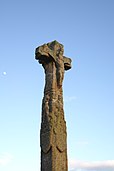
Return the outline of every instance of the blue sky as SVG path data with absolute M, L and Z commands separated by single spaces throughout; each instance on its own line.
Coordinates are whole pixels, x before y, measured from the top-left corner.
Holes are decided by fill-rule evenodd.
M 1 0 L 0 7 L 0 148 L 0 171 L 40 171 L 40 150 L 39 137 L 41 114 L 41 101 L 43 96 L 44 78 L 44 73 L 42 67 L 35 61 L 34 56 L 35 48 L 40 45 L 54 40 L 58 41 L 64 45 L 65 55 L 72 58 L 72 69 L 66 72 L 63 86 L 64 90 L 64 104 L 65 116 L 67 124 L 68 140 L 68 149 L 69 171 L 99 171 L 103 169 L 103 171 L 110 171 L 114 170 L 114 150 L 113 146 L 114 142 L 114 138 L 113 134 L 114 130 L 114 0 L 61 0 L 55 1 L 51 0 L 45 1 L 32 0 L 27 1 Z

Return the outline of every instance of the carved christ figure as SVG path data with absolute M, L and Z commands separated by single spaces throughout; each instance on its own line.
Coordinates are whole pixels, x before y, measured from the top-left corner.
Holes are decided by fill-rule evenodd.
M 41 171 L 66 171 L 68 170 L 67 161 L 67 140 L 66 123 L 64 117 L 63 102 L 63 98 L 62 85 L 64 77 L 64 71 L 70 69 L 71 67 L 71 59 L 63 56 L 64 50 L 63 45 L 57 42 L 58 41 L 53 41 L 53 42 L 45 44 L 37 48 L 36 49 L 36 58 L 43 67 L 45 72 L 45 82 L 44 95 L 42 103 L 42 113 L 41 128 L 40 135 L 41 157 Z

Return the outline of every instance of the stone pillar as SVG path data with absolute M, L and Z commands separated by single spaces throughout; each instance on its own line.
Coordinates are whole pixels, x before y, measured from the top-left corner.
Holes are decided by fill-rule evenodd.
M 43 67 L 45 72 L 45 81 L 44 96 L 42 102 L 42 113 L 41 128 L 40 135 L 41 157 L 41 171 L 68 171 L 67 152 L 67 140 L 66 123 L 64 118 L 63 101 L 63 95 L 62 86 L 64 75 L 64 71 L 70 69 L 71 67 L 71 59 L 64 56 L 63 55 L 64 49 L 63 45 L 57 42 L 58 41 L 53 41 L 53 42 L 45 44 L 36 48 L 35 57 Z

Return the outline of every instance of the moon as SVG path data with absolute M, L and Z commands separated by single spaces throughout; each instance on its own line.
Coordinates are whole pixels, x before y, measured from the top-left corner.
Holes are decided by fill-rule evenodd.
M 3 74 L 4 75 L 8 74 L 4 71 Z

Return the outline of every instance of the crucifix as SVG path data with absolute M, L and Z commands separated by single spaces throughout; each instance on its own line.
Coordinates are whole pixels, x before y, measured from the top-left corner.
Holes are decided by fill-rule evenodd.
M 52 41 L 52 42 L 42 45 L 37 48 L 36 47 L 35 56 L 36 60 L 43 66 L 45 74 L 45 79 L 44 96 L 42 102 L 42 113 L 41 126 L 40 135 L 41 157 L 41 171 L 68 171 L 67 150 L 67 139 L 66 122 L 64 118 L 63 101 L 63 94 L 62 85 L 64 77 L 64 73 L 66 69 L 67 70 L 71 69 L 71 59 L 64 56 L 63 57 L 64 49 L 63 45 L 56 41 Z

